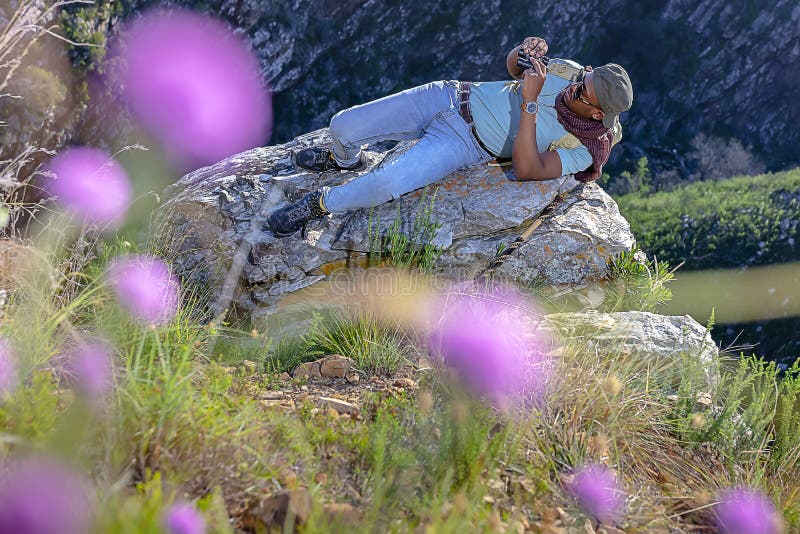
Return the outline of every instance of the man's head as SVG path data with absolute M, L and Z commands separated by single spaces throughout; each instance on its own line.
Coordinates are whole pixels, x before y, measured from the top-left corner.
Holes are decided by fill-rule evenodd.
M 611 63 L 594 69 L 593 82 L 597 100 L 604 113 L 603 124 L 606 128 L 611 128 L 619 114 L 629 109 L 633 101 L 633 92 L 630 79 L 624 68 L 617 64 Z
M 597 68 L 586 67 L 586 73 L 582 81 L 569 87 L 567 103 L 568 107 L 578 114 L 584 117 L 602 121 L 605 127 L 611 128 L 619 114 L 627 110 L 632 106 L 633 94 L 630 78 L 624 68 L 616 64 L 608 64 Z

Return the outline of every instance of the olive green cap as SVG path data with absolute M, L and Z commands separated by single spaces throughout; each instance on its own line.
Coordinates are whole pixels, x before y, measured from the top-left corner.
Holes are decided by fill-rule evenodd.
M 610 63 L 594 69 L 593 83 L 598 102 L 604 113 L 603 124 L 606 128 L 612 128 L 619 114 L 626 111 L 631 107 L 633 100 L 633 92 L 630 79 L 625 69 L 618 64 Z

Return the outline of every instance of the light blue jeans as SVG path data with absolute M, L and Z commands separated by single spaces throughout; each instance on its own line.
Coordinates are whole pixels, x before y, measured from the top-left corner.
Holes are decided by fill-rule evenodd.
M 361 156 L 362 145 L 387 140 L 406 140 L 419 139 L 419 141 L 389 162 L 381 165 L 341 186 L 323 188 L 323 203 L 330 212 L 339 213 L 376 206 L 441 179 L 461 168 L 490 161 L 494 157 L 479 146 L 468 125 L 458 112 L 458 82 L 449 80 L 432 82 L 341 111 L 332 118 L 329 130 L 332 137 L 334 157 L 341 166 L 350 166 L 358 162 Z

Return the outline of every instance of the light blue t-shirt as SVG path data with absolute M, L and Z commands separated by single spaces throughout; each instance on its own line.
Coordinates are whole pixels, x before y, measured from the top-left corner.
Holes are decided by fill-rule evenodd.
M 522 111 L 520 107 L 522 102 L 521 83 L 515 93 L 504 80 L 494 82 L 475 82 L 471 84 L 470 105 L 473 118 L 478 137 L 494 154 L 504 158 L 511 158 L 513 143 L 518 131 Z M 536 129 L 537 144 L 539 152 L 545 152 L 551 143 L 563 137 L 568 133 L 558 121 L 554 105 L 556 96 L 570 83 L 565 79 L 549 73 L 538 98 L 539 108 Z M 592 158 L 587 148 L 581 145 L 576 148 L 555 148 L 561 159 L 562 175 L 574 174 L 591 166 Z

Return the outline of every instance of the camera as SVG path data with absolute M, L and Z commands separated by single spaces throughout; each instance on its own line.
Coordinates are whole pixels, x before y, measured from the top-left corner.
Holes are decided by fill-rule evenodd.
M 532 60 L 531 56 L 520 49 L 518 52 L 517 66 L 525 70 L 532 68 Z M 548 57 L 543 56 L 535 59 L 537 59 L 540 61 L 546 66 L 548 65 L 549 61 Z

